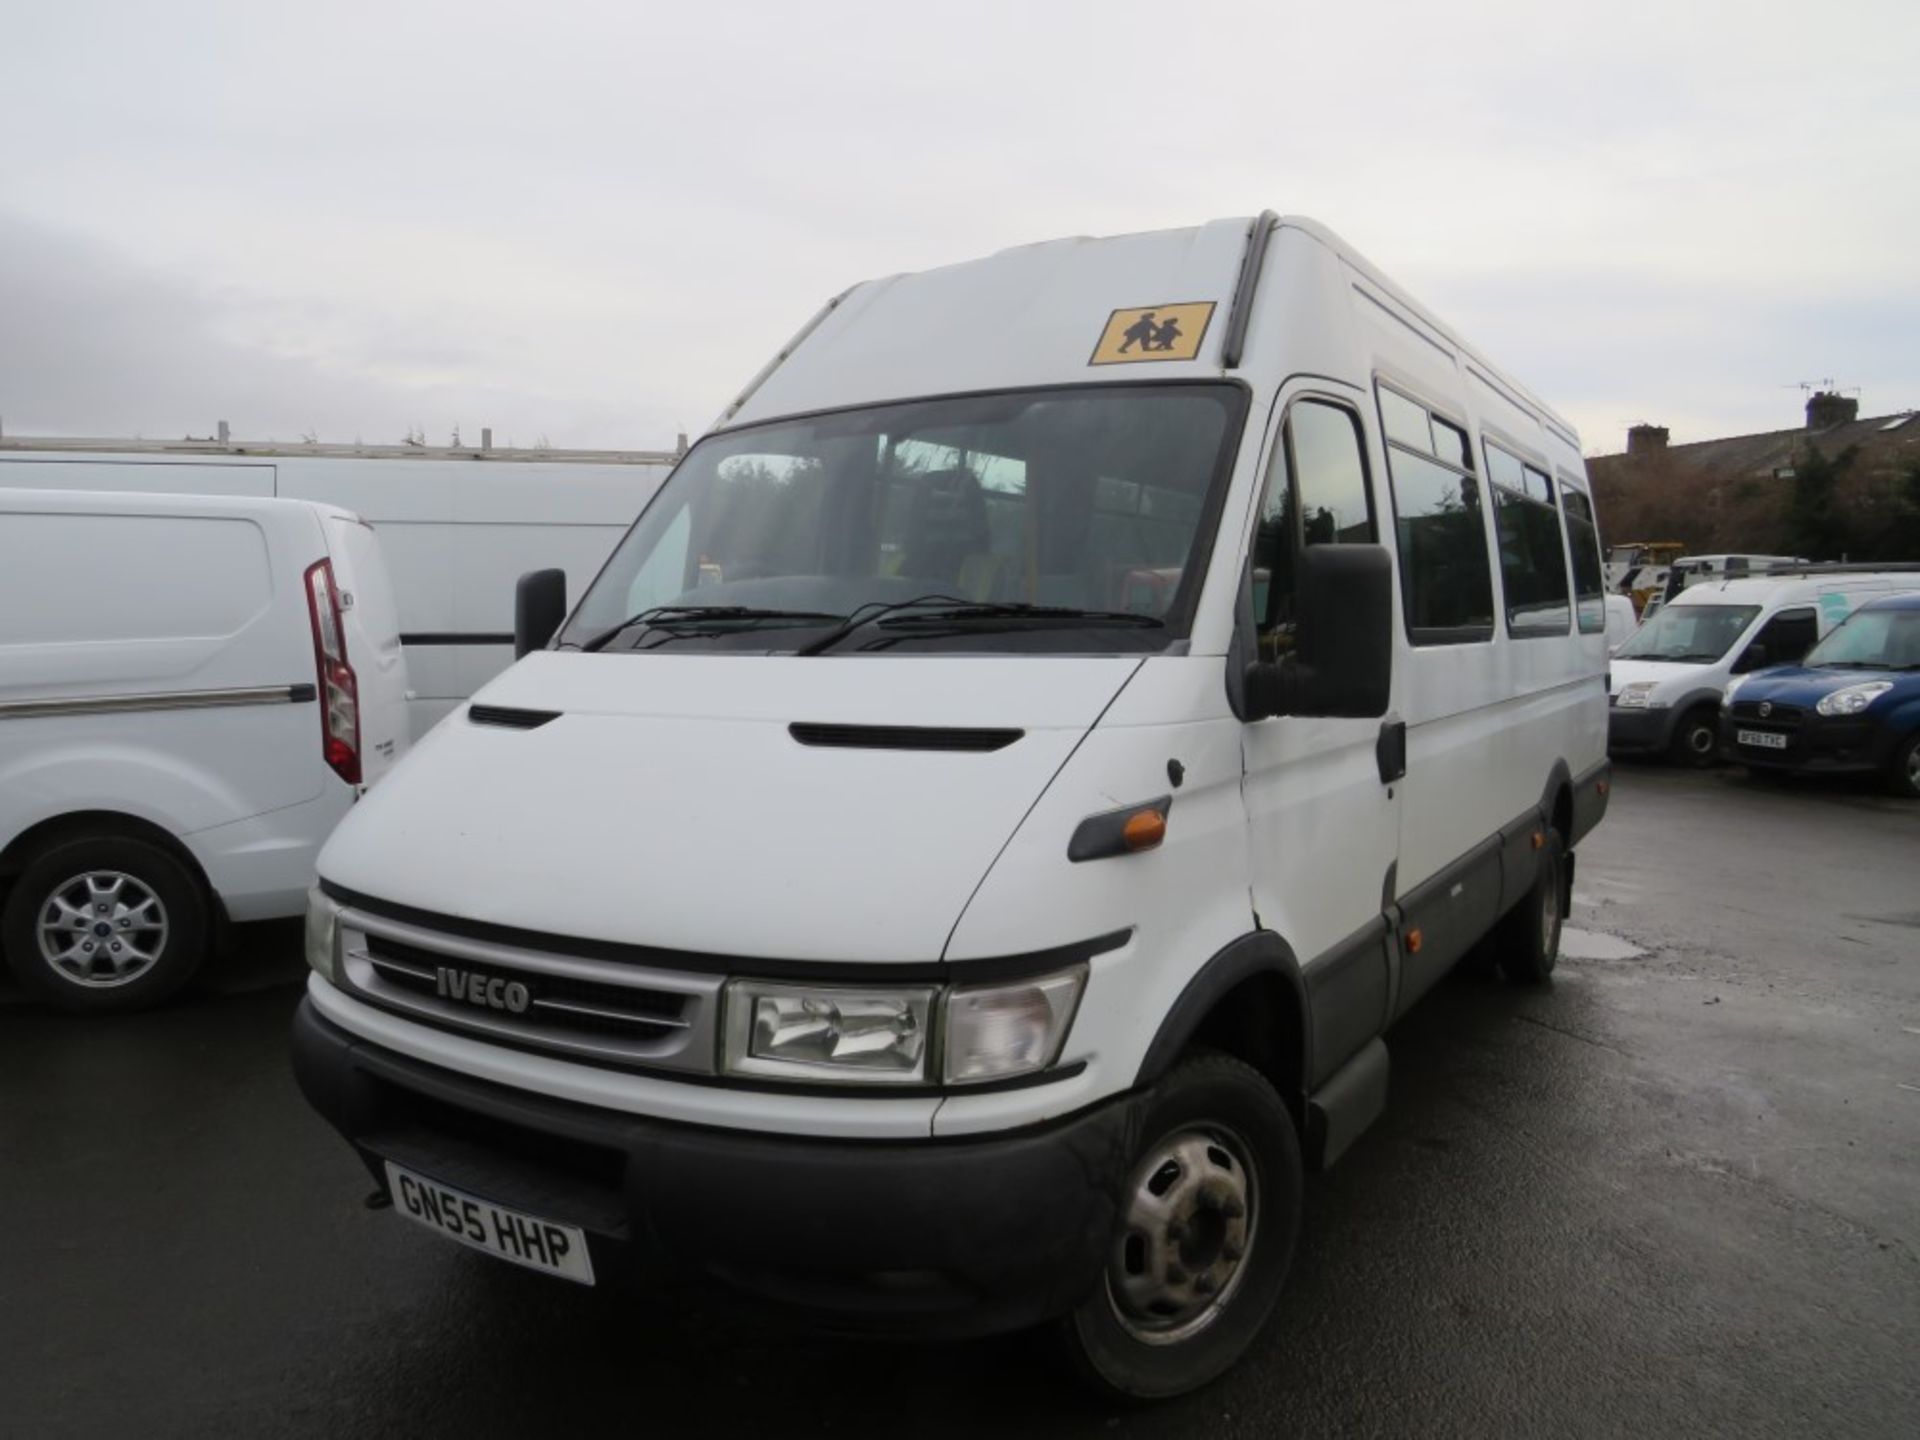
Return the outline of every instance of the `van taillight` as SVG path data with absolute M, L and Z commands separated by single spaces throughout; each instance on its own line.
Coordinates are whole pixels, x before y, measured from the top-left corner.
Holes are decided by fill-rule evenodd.
M 324 760 L 344 780 L 357 786 L 363 778 L 359 748 L 359 721 L 356 676 L 348 660 L 346 640 L 330 559 L 322 559 L 307 569 L 305 576 L 322 708 Z

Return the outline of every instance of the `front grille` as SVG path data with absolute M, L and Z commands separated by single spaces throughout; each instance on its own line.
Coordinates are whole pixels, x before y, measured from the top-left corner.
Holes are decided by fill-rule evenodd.
M 596 1062 L 712 1072 L 720 977 L 651 970 L 635 965 L 465 939 L 349 909 L 341 917 L 343 971 L 349 988 L 362 999 L 437 1027 L 474 1033 Z
M 1731 715 L 1734 720 L 1753 721 L 1785 729 L 1797 726 L 1804 717 L 1805 712 L 1799 706 L 1769 702 L 1735 700 L 1731 707 Z M 1766 713 L 1762 714 L 1762 705 L 1768 706 Z

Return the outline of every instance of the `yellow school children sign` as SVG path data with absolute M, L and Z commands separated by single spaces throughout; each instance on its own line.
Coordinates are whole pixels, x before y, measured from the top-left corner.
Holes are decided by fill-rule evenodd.
M 1113 310 L 1088 364 L 1095 365 L 1149 361 L 1186 361 L 1196 357 L 1216 306 L 1214 302 L 1186 302 Z

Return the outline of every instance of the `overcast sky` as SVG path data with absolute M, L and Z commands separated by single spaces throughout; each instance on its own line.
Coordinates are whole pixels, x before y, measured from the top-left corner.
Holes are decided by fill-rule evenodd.
M 1270 207 L 1321 218 L 1574 420 L 1590 452 L 1615 450 L 1633 420 L 1670 424 L 1676 441 L 1797 424 L 1802 379 L 1858 386 L 1866 415 L 1920 406 L 1920 3 L 1883 3 L 1388 3 L 875 3 L 419 3 L 234 4 L 0 0 L 0 419 L 9 434 L 205 435 L 223 417 L 244 437 L 394 440 L 418 426 L 436 443 L 492 425 L 497 443 L 656 448 L 704 428 L 739 385 L 831 294 L 861 278 L 958 260 L 1030 240 L 1178 225 Z

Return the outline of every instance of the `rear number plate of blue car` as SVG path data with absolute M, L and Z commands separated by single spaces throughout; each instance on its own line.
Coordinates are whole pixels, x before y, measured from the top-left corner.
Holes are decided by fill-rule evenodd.
M 1748 730 L 1740 730 L 1735 733 L 1738 744 L 1759 748 L 1782 750 L 1787 748 L 1788 738 L 1785 734 Z
M 520 1265 L 590 1286 L 595 1281 L 583 1230 L 510 1209 L 385 1162 L 385 1168 L 393 1204 L 402 1216 L 468 1246 Z

